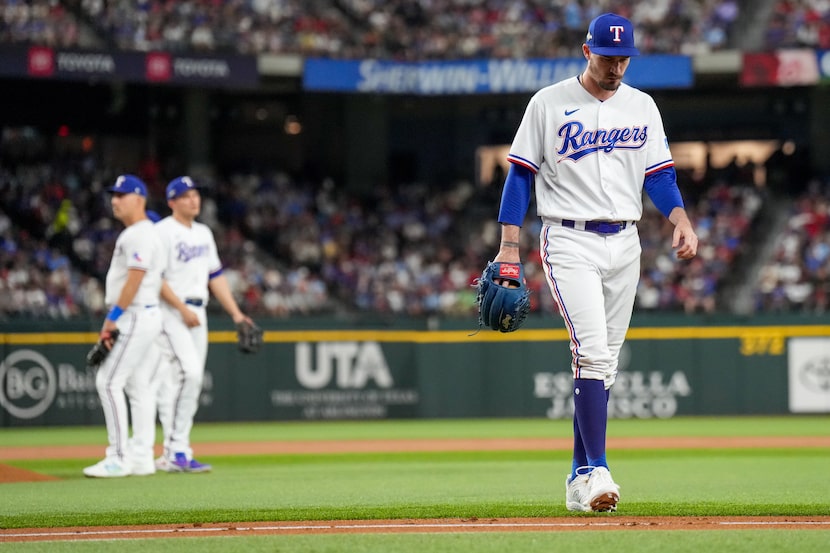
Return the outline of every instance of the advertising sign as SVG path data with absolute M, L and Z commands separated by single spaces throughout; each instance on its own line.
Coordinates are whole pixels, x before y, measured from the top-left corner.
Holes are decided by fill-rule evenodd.
M 82 50 L 64 50 L 41 46 L 27 48 L 13 48 L 0 50 L 0 76 L 20 77 L 33 79 L 121 81 L 143 83 L 198 86 L 221 88 L 254 88 L 260 83 L 256 57 L 233 55 L 183 55 L 166 52 L 106 52 Z
M 303 84 L 304 90 L 364 93 L 432 95 L 471 94 L 497 94 L 531 92 L 580 73 L 584 70 L 586 60 L 579 58 L 446 61 L 407 63 L 373 60 L 339 60 L 308 58 L 304 64 Z M 658 56 L 643 56 L 630 64 L 625 80 L 628 84 L 640 88 L 687 88 L 693 85 L 693 71 L 691 58 L 687 56 L 662 55 Z
M 830 338 L 791 338 L 788 343 L 788 360 L 789 406 L 790 411 L 794 413 L 830 413 Z

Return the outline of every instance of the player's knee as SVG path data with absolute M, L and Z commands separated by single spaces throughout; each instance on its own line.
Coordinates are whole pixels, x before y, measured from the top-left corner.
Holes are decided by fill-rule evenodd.
M 607 390 L 615 382 L 617 371 L 605 365 L 582 365 L 573 369 L 574 378 L 600 380 L 604 382 Z

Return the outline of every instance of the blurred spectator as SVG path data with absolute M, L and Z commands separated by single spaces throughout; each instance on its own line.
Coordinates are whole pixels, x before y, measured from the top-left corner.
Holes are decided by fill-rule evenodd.
M 309 314 L 365 312 L 388 316 L 475 316 L 473 282 L 497 247 L 500 227 L 493 218 L 481 217 L 498 184 L 479 189 L 468 183 L 406 183 L 377 187 L 367 196 L 352 196 L 330 179 L 302 181 L 280 171 L 204 176 L 204 221 L 213 228 L 231 288 L 244 311 L 258 315 L 284 317 Z M 54 159 L 44 149 L 17 147 L 17 152 L 36 152 L 17 157 L 6 154 L 0 174 L 0 235 L 2 239 L 2 311 L 8 315 L 63 317 L 103 311 L 100 286 L 118 229 L 110 216 L 103 188 L 117 173 L 86 151 Z M 638 226 L 642 244 L 642 277 L 635 308 L 645 311 L 711 312 L 725 307 L 718 304 L 718 289 L 745 245 L 750 223 L 762 204 L 762 196 L 754 184 L 752 168 L 734 163 L 710 173 L 710 181 L 697 182 L 686 207 L 702 241 L 696 260 L 687 264 L 675 261 L 671 247 L 671 227 L 648 201 Z M 774 309 L 827 305 L 828 239 L 828 200 L 813 193 L 803 199 L 773 265 L 764 270 L 759 306 Z M 534 313 L 556 313 L 538 257 L 539 221 L 531 220 L 522 229 L 523 254 Z M 7 136 L 19 146 L 19 133 L 7 132 Z
M 796 311 L 822 313 L 828 312 L 830 293 L 830 184 L 813 180 L 806 192 L 796 199 L 785 231 L 777 237 L 772 260 L 762 267 L 756 292 L 756 311 Z
M 73 47 L 78 45 L 79 37 L 79 26 L 74 16 L 66 10 L 62 3 L 54 0 L 1 0 L 0 5 L 0 43 L 13 43 L 37 45 L 56 47 Z
M 641 263 L 642 271 L 636 305 L 641 310 L 668 310 L 681 308 L 688 313 L 702 312 L 711 313 L 721 307 L 717 303 L 718 286 L 730 270 L 733 261 L 745 244 L 748 230 L 763 201 L 761 193 L 753 184 L 751 171 L 741 171 L 736 165 L 731 172 L 728 165 L 714 183 L 706 188 L 701 198 L 690 197 L 687 210 L 700 238 L 700 246 L 696 258 L 688 263 L 678 263 L 674 258 L 671 246 L 672 227 L 648 200 L 645 204 L 643 217 L 638 224 L 643 250 Z
M 788 48 L 807 48 L 826 49 L 830 48 L 830 3 L 823 0 L 777 0 L 767 25 L 765 36 L 765 48 L 769 50 Z
M 579 47 L 589 22 L 602 11 L 617 11 L 636 23 L 640 48 L 644 53 L 703 53 L 728 47 L 735 21 L 741 16 L 737 0 L 650 0 L 646 2 L 630 0 L 604 0 L 588 3 L 566 0 L 535 2 L 531 0 L 342 0 L 331 2 L 324 0 L 76 0 L 72 3 L 83 15 L 83 21 L 96 31 L 101 41 L 124 50 L 219 52 L 250 54 L 273 53 L 348 59 L 438 60 L 447 59 L 580 57 Z M 77 20 L 56 0 L 3 0 L 0 4 L 0 38 L 3 42 L 86 47 L 81 43 Z M 786 20 L 785 25 L 800 25 L 800 20 Z

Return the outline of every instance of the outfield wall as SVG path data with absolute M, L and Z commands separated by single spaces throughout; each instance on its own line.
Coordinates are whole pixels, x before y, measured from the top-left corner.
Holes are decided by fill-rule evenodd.
M 245 355 L 237 351 L 234 332 L 224 317 L 211 321 L 209 358 L 198 421 L 488 417 L 533 417 L 570 418 L 572 411 L 568 338 L 558 321 L 532 319 L 524 329 L 510 335 L 476 329 L 467 321 L 328 321 L 311 319 L 264 321 L 266 345 L 258 355 Z M 798 317 L 740 320 L 724 318 L 636 317 L 622 354 L 620 374 L 611 395 L 611 417 L 666 418 L 680 415 L 830 413 L 830 321 L 825 317 Z M 94 384 L 94 371 L 85 367 L 84 359 L 101 321 L 77 321 L 69 323 L 20 322 L 0 325 L 3 361 L 0 367 L 0 427 L 103 424 L 103 417 Z

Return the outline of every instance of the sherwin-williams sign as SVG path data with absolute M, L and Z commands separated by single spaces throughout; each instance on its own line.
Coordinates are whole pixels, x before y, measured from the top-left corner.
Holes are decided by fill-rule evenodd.
M 404 63 L 374 60 L 355 60 L 351 61 L 310 58 L 304 61 L 303 86 L 305 90 L 390 94 L 443 95 L 472 94 L 498 94 L 531 92 L 580 73 L 585 68 L 585 60 L 579 58 L 514 60 L 483 60 Z M 639 57 L 632 61 L 626 73 L 625 82 L 635 87 L 648 89 L 669 88 L 690 88 L 693 84 L 693 65 L 689 56 L 658 55 Z

